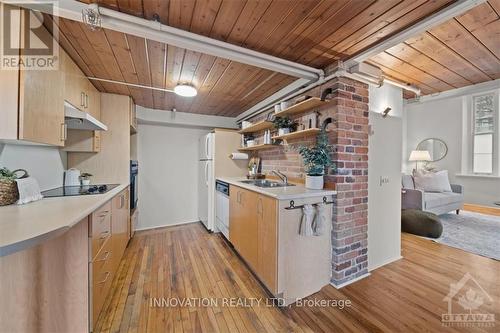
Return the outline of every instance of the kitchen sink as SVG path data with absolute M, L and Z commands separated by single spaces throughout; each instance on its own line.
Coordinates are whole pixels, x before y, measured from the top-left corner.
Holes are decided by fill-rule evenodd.
M 267 188 L 274 188 L 290 186 L 294 186 L 294 184 L 286 184 L 281 182 L 266 180 L 244 180 L 239 182 L 241 182 L 241 183 L 254 185 L 258 187 Z

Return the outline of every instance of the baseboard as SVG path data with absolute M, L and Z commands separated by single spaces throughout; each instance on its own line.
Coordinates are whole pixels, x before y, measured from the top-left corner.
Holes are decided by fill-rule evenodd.
M 396 261 L 401 259 L 404 258 L 400 255 L 394 258 L 391 258 L 375 266 L 370 268 L 370 266 L 368 269 L 370 272 L 381 267 Z
M 160 225 L 143 228 L 139 228 L 134 230 L 137 231 L 144 231 L 149 230 L 162 228 L 169 227 L 177 226 L 187 224 L 198 223 L 202 223 L 199 221 L 183 221 L 185 222 L 181 222 L 173 224 Z
M 339 285 L 336 285 L 332 282 L 330 282 L 330 285 L 337 289 L 340 289 L 346 286 L 356 282 L 367 277 L 371 275 L 369 272 L 365 274 L 354 279 L 348 281 Z

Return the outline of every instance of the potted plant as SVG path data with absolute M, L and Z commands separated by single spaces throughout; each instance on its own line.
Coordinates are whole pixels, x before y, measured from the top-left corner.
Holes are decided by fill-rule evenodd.
M 332 148 L 328 141 L 327 131 L 323 128 L 319 133 L 317 137 L 317 141 L 316 145 L 311 147 L 305 146 L 300 146 L 298 150 L 300 154 L 303 158 L 306 171 L 307 172 L 305 186 L 310 189 L 323 189 L 325 168 L 329 166 L 335 167 L 331 158 Z
M 292 132 L 296 129 L 297 125 L 297 123 L 289 118 L 290 117 L 276 117 L 273 122 L 275 128 L 278 129 L 278 135 L 280 136 Z
M 81 185 L 85 186 L 86 185 L 90 185 L 90 177 L 94 176 L 93 175 L 89 173 L 85 173 L 85 172 L 80 175 L 80 177 Z

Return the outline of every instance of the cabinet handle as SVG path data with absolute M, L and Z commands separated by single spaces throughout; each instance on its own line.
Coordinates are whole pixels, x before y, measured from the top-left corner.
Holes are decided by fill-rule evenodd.
M 262 218 L 263 216 L 263 208 L 262 199 L 260 198 L 258 199 L 257 208 L 257 214 L 261 216 Z
M 86 93 L 85 96 L 85 106 L 83 107 L 88 108 L 89 102 L 89 97 Z
M 67 125 L 66 123 L 62 123 L 61 126 L 61 141 L 65 141 L 67 138 Z
M 95 260 L 95 262 L 106 261 L 108 258 L 110 254 L 110 251 L 106 251 L 105 254 L 105 256 L 103 258 Z
M 81 92 L 81 99 L 80 106 L 85 107 L 85 93 L 83 92 Z
M 105 272 L 106 276 L 105 276 L 104 280 L 103 280 L 99 282 L 96 283 L 98 284 L 102 284 L 106 282 L 110 274 L 110 272 L 109 271 Z

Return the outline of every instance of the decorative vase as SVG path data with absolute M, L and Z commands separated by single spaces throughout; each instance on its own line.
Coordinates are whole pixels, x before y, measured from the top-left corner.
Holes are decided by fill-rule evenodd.
M 278 135 L 280 136 L 290 133 L 290 128 L 279 128 L 278 131 Z
M 316 189 L 318 190 L 323 189 L 324 185 L 324 179 L 323 175 L 319 176 L 314 176 L 306 175 L 305 187 L 309 189 Z
M 81 180 L 81 184 L 82 186 L 86 186 L 90 185 L 90 179 L 83 179 Z

